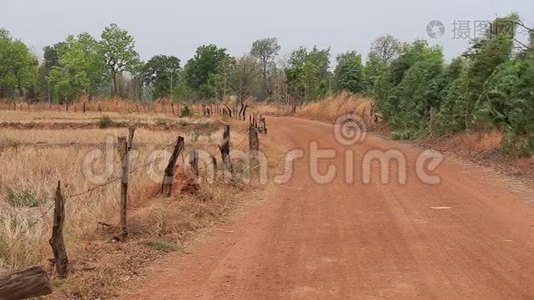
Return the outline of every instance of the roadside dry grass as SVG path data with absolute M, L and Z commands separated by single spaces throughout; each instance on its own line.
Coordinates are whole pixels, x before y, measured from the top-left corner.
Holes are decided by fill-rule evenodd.
M 183 244 L 193 237 L 197 230 L 208 227 L 223 221 L 235 211 L 243 201 L 249 200 L 252 191 L 262 188 L 257 185 L 246 185 L 237 180 L 230 182 L 220 175 L 211 183 L 203 181 L 197 193 L 179 193 L 181 181 L 176 183 L 175 193 L 169 199 L 157 196 L 168 156 L 156 160 L 148 167 L 136 168 L 154 160 L 154 153 L 163 150 L 172 151 L 172 145 L 178 135 L 185 135 L 185 150 L 178 162 L 177 181 L 186 178 L 188 171 L 186 155 L 193 149 L 212 154 L 220 161 L 217 145 L 221 142 L 222 130 L 221 126 L 209 131 L 159 131 L 140 129 L 136 131 L 131 169 L 136 171 L 130 175 L 129 204 L 129 220 L 130 238 L 124 242 L 113 242 L 113 237 L 117 234 L 119 193 L 119 183 L 113 182 L 88 193 L 73 197 L 68 196 L 95 187 L 100 184 L 88 179 L 87 170 L 101 175 L 110 163 L 113 167 L 109 178 L 119 178 L 119 158 L 113 145 L 106 145 L 106 138 L 114 144 L 119 136 L 127 135 L 127 129 L 112 128 L 108 129 L 59 130 L 41 129 L 24 130 L 16 129 L 2 129 L 0 136 L 0 164 L 3 168 L 0 178 L 0 270 L 9 270 L 31 265 L 45 265 L 53 275 L 53 269 L 48 260 L 52 255 L 48 240 L 51 234 L 52 215 L 50 209 L 57 181 L 61 180 L 63 192 L 66 197 L 66 216 L 65 239 L 70 261 L 70 276 L 64 280 L 54 279 L 56 289 L 52 299 L 79 298 L 89 299 L 113 297 L 118 287 L 138 273 L 140 269 L 168 251 L 181 251 Z M 246 151 L 248 147 L 246 122 L 231 120 L 218 120 L 232 125 L 232 149 Z M 263 142 L 261 147 L 274 169 L 280 159 L 280 150 L 272 143 Z M 55 119 L 70 117 L 84 119 L 73 113 L 41 111 L 33 113 L 32 118 L 37 117 L 48 122 L 48 117 Z M 246 167 L 236 167 L 236 176 L 246 176 L 249 171 Z M 57 143 L 62 145 L 55 147 L 40 147 L 37 143 Z M 93 161 L 87 159 L 91 154 L 102 153 Z M 208 172 L 205 165 L 201 164 L 201 177 Z M 238 166 L 242 166 L 243 162 L 238 157 L 233 161 Z M 108 152 L 112 163 L 104 162 Z M 183 122 L 199 122 L 199 119 L 188 119 Z M 0 122 L 6 114 L 0 111 Z M 261 137 L 267 141 L 271 137 Z
M 295 116 L 297 117 L 330 123 L 334 123 L 336 119 L 344 115 L 352 113 L 359 116 L 370 124 L 374 120 L 371 120 L 372 104 L 370 99 L 360 95 L 355 95 L 347 93 L 342 93 L 328 97 L 312 103 L 306 104 L 302 107 L 297 109 Z

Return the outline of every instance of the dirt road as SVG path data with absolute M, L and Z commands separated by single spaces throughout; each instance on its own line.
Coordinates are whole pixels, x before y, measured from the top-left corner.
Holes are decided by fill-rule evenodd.
M 287 118 L 270 118 L 269 134 L 289 149 L 304 149 L 307 157 L 295 161 L 294 175 L 288 183 L 265 189 L 267 201 L 235 222 L 213 231 L 188 254 L 172 254 L 156 266 L 149 278 L 124 298 L 131 299 L 416 299 L 534 299 L 534 193 L 518 189 L 512 182 L 495 176 L 488 170 L 459 161 L 447 158 L 431 173 L 442 178 L 439 185 L 424 184 L 416 175 L 416 162 L 422 150 L 369 135 L 362 143 L 349 146 L 340 145 L 333 136 L 333 126 L 316 122 Z M 362 159 L 369 150 L 399 150 L 406 159 L 406 184 L 400 184 L 396 177 L 400 173 L 395 165 L 391 166 L 390 184 L 381 184 L 379 164 L 374 163 L 371 168 L 371 184 L 363 184 Z M 322 161 L 319 171 L 326 172 L 327 164 L 332 163 L 338 167 L 336 179 L 328 184 L 318 184 L 311 174 L 308 151 L 310 141 L 318 141 L 320 148 L 329 148 L 336 151 L 338 157 Z M 354 184 L 347 184 L 344 152 L 354 150 Z

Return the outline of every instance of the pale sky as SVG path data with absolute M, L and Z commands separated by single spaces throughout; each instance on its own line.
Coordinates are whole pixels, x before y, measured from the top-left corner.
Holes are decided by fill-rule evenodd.
M 534 0 L 453 0 L 445 1 L 423 0 L 369 0 L 365 1 L 337 0 L 322 1 L 310 0 L 206 0 L 186 1 L 164 0 L 139 1 L 129 0 L 0 0 L 0 26 L 10 31 L 13 36 L 22 40 L 39 54 L 44 46 L 53 44 L 64 39 L 67 35 L 88 32 L 98 38 L 102 29 L 113 22 L 130 32 L 136 38 L 136 47 L 142 59 L 146 60 L 157 54 L 176 55 L 184 63 L 191 57 L 198 46 L 211 43 L 227 48 L 230 54 L 239 55 L 248 52 L 253 41 L 265 37 L 277 37 L 282 48 L 281 54 L 287 54 L 300 46 L 313 47 L 330 47 L 333 56 L 351 49 L 366 54 L 372 41 L 379 35 L 390 33 L 401 40 L 410 41 L 420 38 L 426 38 L 434 44 L 442 44 L 447 60 L 467 49 L 467 39 L 453 39 L 453 20 L 468 20 L 472 23 L 477 20 L 488 20 L 516 11 L 530 25 L 534 25 Z M 439 39 L 432 39 L 427 36 L 426 27 L 431 20 L 440 20 L 445 24 L 446 34 Z

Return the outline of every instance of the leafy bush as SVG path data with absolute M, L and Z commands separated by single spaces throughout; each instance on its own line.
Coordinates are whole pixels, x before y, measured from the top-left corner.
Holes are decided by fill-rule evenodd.
M 489 78 L 484 87 L 484 91 L 479 100 L 477 106 L 480 111 L 477 121 L 480 123 L 484 122 L 492 124 L 503 131 L 504 134 L 501 146 L 503 153 L 510 157 L 515 157 L 528 156 L 534 143 L 533 139 L 534 125 L 534 59 L 516 59 L 500 66 L 493 75 Z
M 188 106 L 186 105 L 183 107 L 182 107 L 180 115 L 182 117 L 188 117 L 192 116 L 192 112 Z
M 10 190 L 8 193 L 7 197 L 7 201 L 10 206 L 15 207 L 35 207 L 39 206 L 45 202 L 41 199 L 37 198 L 32 192 L 28 190 L 16 191 Z
M 391 138 L 394 140 L 413 140 L 415 139 L 419 136 L 419 132 L 415 130 L 411 129 L 405 129 L 403 130 L 393 131 L 391 134 Z
M 113 121 L 112 120 L 109 116 L 105 115 L 99 119 L 99 123 L 98 123 L 100 128 L 107 128 L 112 125 Z

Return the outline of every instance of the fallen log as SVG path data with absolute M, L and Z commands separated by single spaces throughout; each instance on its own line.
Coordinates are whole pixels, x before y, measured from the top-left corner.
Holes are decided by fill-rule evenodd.
M 32 267 L 30 268 L 5 274 L 0 274 L 0 300 L 17 300 L 48 295 L 52 293 L 52 287 L 48 276 L 42 267 Z

